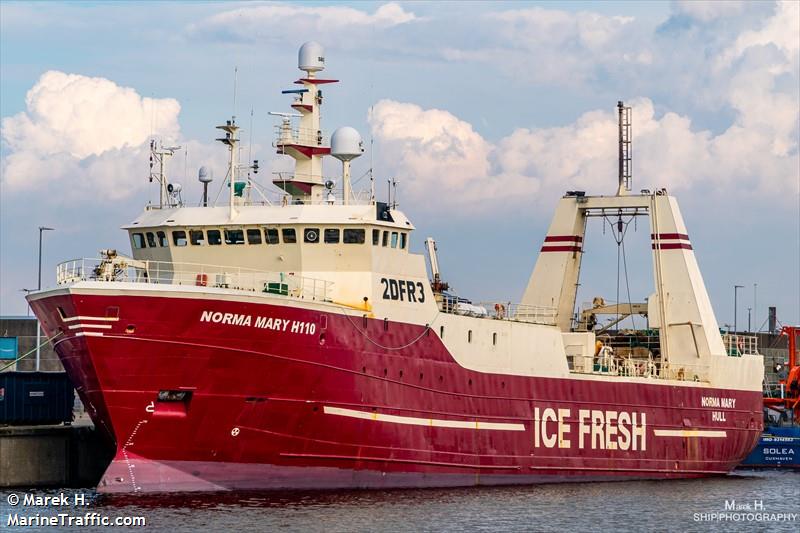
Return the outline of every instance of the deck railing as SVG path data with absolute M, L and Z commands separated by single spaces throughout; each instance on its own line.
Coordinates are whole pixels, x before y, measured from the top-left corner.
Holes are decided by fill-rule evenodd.
M 517 303 L 483 303 L 479 304 L 487 309 L 490 318 L 533 323 L 547 325 L 555 325 L 557 309 L 554 307 L 540 306 Z
M 759 355 L 758 348 L 758 337 L 755 335 L 747 335 L 726 333 L 722 335 L 723 342 L 727 353 L 730 356 L 755 355 Z
M 273 144 L 276 147 L 294 144 L 324 146 L 329 146 L 329 139 L 327 135 L 324 131 L 304 128 L 287 127 L 286 125 L 277 125 L 274 127 L 275 135 L 275 140 Z
M 153 261 L 140 261 L 116 256 L 109 258 L 83 258 L 67 261 L 57 265 L 56 278 L 57 284 L 64 285 L 86 280 L 103 281 L 119 281 L 154 284 L 189 285 L 223 288 L 251 292 L 262 292 L 304 299 L 321 300 L 328 300 L 332 282 L 297 275 L 290 273 L 260 271 L 238 267 L 189 263 Z
M 445 313 L 500 320 L 506 320 L 532 323 L 546 325 L 555 325 L 556 309 L 551 307 L 538 306 L 515 303 L 480 302 L 476 304 L 466 301 L 453 295 L 441 295 L 436 298 L 440 311 Z
M 628 377 L 641 377 L 651 379 L 703 382 L 708 382 L 710 369 L 708 365 L 700 365 L 655 361 L 651 358 L 621 357 L 616 356 L 612 353 L 602 352 L 596 356 L 567 355 L 568 365 L 572 373 Z

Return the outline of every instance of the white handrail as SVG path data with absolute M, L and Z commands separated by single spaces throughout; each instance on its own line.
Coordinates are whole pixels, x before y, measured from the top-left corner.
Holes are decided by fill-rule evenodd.
M 616 356 L 613 350 L 603 350 L 597 355 L 566 355 L 571 373 L 626 377 L 637 377 L 651 379 L 682 381 L 709 382 L 710 365 L 665 362 L 657 361 L 650 356 L 645 358 L 628 356 L 622 357 Z
M 732 334 L 726 333 L 721 335 L 727 354 L 731 356 L 754 355 L 759 355 L 758 348 L 758 337 L 755 335 Z
M 57 265 L 56 272 L 57 285 L 65 285 L 87 280 L 110 281 L 122 281 L 139 283 L 206 286 L 231 289 L 249 292 L 263 292 L 298 298 L 318 300 L 328 300 L 332 282 L 296 275 L 292 273 L 261 271 L 233 266 L 157 261 L 139 261 L 121 257 L 112 258 L 83 258 L 66 261 Z

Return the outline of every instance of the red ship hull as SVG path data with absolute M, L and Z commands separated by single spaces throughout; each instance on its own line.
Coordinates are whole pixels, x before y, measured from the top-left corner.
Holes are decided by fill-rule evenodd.
M 97 489 L 108 492 L 313 488 L 436 487 L 641 478 L 683 478 L 725 474 L 734 468 L 756 444 L 762 428 L 760 391 L 725 391 L 689 383 L 679 385 L 609 377 L 605 380 L 548 378 L 484 373 L 468 370 L 455 361 L 437 335 L 423 326 L 356 317 L 293 306 L 197 297 L 177 297 L 163 294 L 85 294 L 62 290 L 32 298 L 31 305 L 56 349 L 97 427 L 103 429 L 116 444 L 117 454 Z M 271 326 L 261 325 L 201 321 L 204 312 L 277 318 Z M 721 396 L 734 401 L 720 418 L 701 398 Z M 592 417 L 605 412 L 606 425 L 594 435 Z M 624 429 L 622 411 L 638 415 L 635 422 Z M 159 391 L 186 392 L 182 399 L 159 397 Z M 562 420 L 548 419 L 545 410 L 565 415 Z

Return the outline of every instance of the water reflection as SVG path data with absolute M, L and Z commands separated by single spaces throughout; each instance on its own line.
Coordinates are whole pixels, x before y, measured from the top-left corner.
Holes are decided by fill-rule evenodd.
M 717 531 L 753 530 L 798 531 L 800 516 L 792 522 L 753 523 L 696 521 L 696 513 L 723 512 L 726 499 L 744 503 L 762 499 L 765 511 L 772 513 L 800 513 L 800 472 L 746 471 L 730 476 L 709 479 L 664 481 L 635 481 L 608 483 L 583 483 L 511 487 L 369 491 L 192 493 L 156 495 L 110 495 L 91 493 L 90 509 L 105 515 L 147 516 L 147 531 L 239 530 L 245 533 L 276 530 L 333 532 L 346 531 L 562 531 L 566 529 L 632 531 L 644 530 Z M 5 517 L 10 508 L 3 500 L 0 509 Z

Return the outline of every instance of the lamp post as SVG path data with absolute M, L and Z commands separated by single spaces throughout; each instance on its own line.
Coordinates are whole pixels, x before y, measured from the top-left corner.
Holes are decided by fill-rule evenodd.
M 734 285 L 734 334 L 736 334 L 738 330 L 737 329 L 737 313 L 738 293 L 738 289 L 743 288 L 743 286 L 741 285 Z
M 40 226 L 39 229 L 38 267 L 38 276 L 37 291 L 41 291 L 41 285 L 42 255 L 42 235 L 44 231 L 53 231 L 55 228 Z M 38 373 L 40 369 L 40 355 L 41 333 L 40 322 L 37 316 L 37 329 L 36 352 L 36 358 L 35 369 Z
M 757 295 L 757 288 L 758 284 L 754 282 L 753 287 L 754 285 L 754 296 L 753 311 L 754 325 L 758 325 L 757 322 L 758 318 Z

